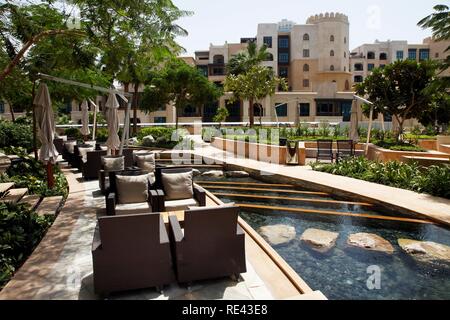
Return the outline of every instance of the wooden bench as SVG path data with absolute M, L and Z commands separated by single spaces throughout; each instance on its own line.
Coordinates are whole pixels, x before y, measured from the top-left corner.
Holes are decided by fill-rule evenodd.
M 428 167 L 434 165 L 441 165 L 450 164 L 450 159 L 448 158 L 436 158 L 430 157 L 410 156 L 402 156 L 401 159 L 402 162 L 410 163 L 412 162 L 416 162 L 420 165 L 426 167 Z
M 6 194 L 6 195 L 1 198 L 0 201 L 1 202 L 17 203 L 28 193 L 28 189 L 26 188 L 20 188 L 18 189 L 9 189 Z
M 55 215 L 59 208 L 64 197 L 60 196 L 54 196 L 52 197 L 48 197 L 44 198 L 37 209 L 37 214 L 41 216 L 48 215 Z

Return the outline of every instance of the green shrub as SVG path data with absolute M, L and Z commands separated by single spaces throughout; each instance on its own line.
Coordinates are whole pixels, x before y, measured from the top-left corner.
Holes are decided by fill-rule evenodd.
M 95 138 L 98 143 L 105 143 L 107 141 L 108 137 L 108 132 L 107 128 L 103 128 L 97 128 L 96 134 L 96 138 Z
M 42 163 L 29 156 L 18 148 L 11 150 L 7 150 L 9 154 L 13 153 L 18 155 L 24 160 L 22 161 L 11 165 L 5 173 L 0 175 L 0 182 L 14 182 L 16 188 L 28 188 L 30 194 L 36 194 L 44 197 L 53 196 L 62 196 L 67 197 L 68 193 L 68 184 L 64 175 L 58 167 L 54 166 L 54 173 L 55 185 L 53 189 L 48 189 L 47 184 L 46 171 Z
M 70 128 L 65 129 L 64 134 L 64 135 L 68 136 L 68 138 L 76 140 L 83 140 L 83 136 L 81 134 L 80 130 L 77 128 L 72 127 Z
M 0 290 L 7 283 L 14 273 L 22 264 L 38 244 L 53 221 L 53 217 L 43 217 L 39 216 L 34 212 L 30 210 L 29 205 L 25 204 L 18 204 L 0 203 Z
M 376 145 L 383 148 L 395 151 L 420 152 L 426 152 L 426 150 L 420 147 L 410 143 L 404 142 L 398 142 L 394 139 L 390 138 L 382 140 L 373 140 L 372 142 Z
M 33 137 L 32 126 L 25 124 L 15 123 L 8 121 L 0 121 L 0 148 L 11 147 L 21 147 L 25 148 L 29 152 L 31 152 L 33 148 Z
M 345 159 L 336 164 L 330 164 L 316 163 L 312 164 L 313 170 L 338 175 L 350 177 L 363 180 L 399 188 L 425 193 L 450 199 L 450 166 L 434 166 L 427 168 L 421 168 L 417 163 L 410 164 L 394 161 L 384 163 L 368 160 L 363 157 L 358 158 L 351 158 Z

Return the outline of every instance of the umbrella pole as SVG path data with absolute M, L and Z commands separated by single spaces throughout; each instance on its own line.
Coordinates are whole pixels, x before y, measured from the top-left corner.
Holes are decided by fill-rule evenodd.
M 372 126 L 372 121 L 374 109 L 373 106 L 371 106 L 369 120 L 368 130 L 366 146 L 365 151 L 366 156 L 368 154 L 368 150 L 370 141 Z
M 38 160 L 37 143 L 37 130 L 36 117 L 34 103 L 35 96 L 36 80 L 33 82 L 32 93 L 32 114 L 33 134 L 33 148 L 35 159 Z
M 53 164 L 49 161 L 46 166 L 47 178 L 47 184 L 49 189 L 53 189 L 54 185 L 54 179 L 53 168 Z

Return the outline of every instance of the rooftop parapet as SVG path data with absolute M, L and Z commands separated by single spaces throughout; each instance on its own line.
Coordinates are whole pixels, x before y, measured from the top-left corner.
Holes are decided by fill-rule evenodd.
M 349 23 L 349 19 L 347 18 L 349 17 L 344 14 L 331 12 L 331 13 L 326 12 L 328 13 L 322 14 L 324 13 L 314 15 L 309 17 L 306 23 L 309 24 L 315 24 L 325 22 L 338 22 Z

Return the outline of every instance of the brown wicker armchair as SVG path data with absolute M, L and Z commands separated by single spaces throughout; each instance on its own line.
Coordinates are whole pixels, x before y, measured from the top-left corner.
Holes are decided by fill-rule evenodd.
M 206 193 L 203 188 L 193 183 L 192 177 L 187 187 L 193 191 L 185 197 L 169 197 L 171 192 L 167 188 L 174 187 L 164 183 L 164 174 L 168 175 L 187 174 L 191 173 L 193 178 L 193 173 L 191 168 L 179 167 L 172 167 L 168 168 L 162 167 L 156 167 L 155 174 L 155 182 L 152 188 L 154 190 L 152 203 L 154 210 L 159 212 L 176 211 L 180 211 L 188 209 L 190 207 L 202 207 L 206 205 Z
M 107 151 L 105 150 L 93 150 L 95 151 L 90 151 L 86 153 L 86 160 L 85 162 L 82 158 L 81 167 L 82 175 L 85 180 L 96 179 L 98 179 L 99 172 L 101 169 L 102 165 L 101 158 L 106 155 Z
M 246 272 L 245 246 L 245 234 L 237 222 L 238 218 L 239 208 L 232 205 L 225 205 L 220 207 L 198 208 L 193 209 L 185 212 L 184 222 L 184 226 L 183 230 L 175 215 L 169 215 L 169 222 L 170 226 L 169 230 L 175 262 L 177 280 L 181 283 L 187 283 L 198 280 L 211 279 L 228 276 L 232 276 L 237 278 L 240 273 Z
M 92 245 L 93 273 L 94 289 L 97 294 L 106 295 L 113 292 L 144 288 L 157 287 L 158 291 L 165 285 L 171 284 L 175 279 L 168 235 L 163 219 L 159 213 L 150 213 L 122 216 L 109 216 L 99 217 Z
M 105 197 L 106 205 L 106 214 L 109 216 L 147 213 L 154 212 L 159 212 L 155 209 L 156 205 L 153 205 L 157 198 L 157 194 L 155 190 L 152 190 L 151 180 L 148 173 L 138 170 L 130 170 L 126 171 L 110 172 L 109 175 L 110 186 Z M 144 184 L 143 184 L 136 180 L 144 180 Z M 121 187 L 120 183 L 124 183 Z

